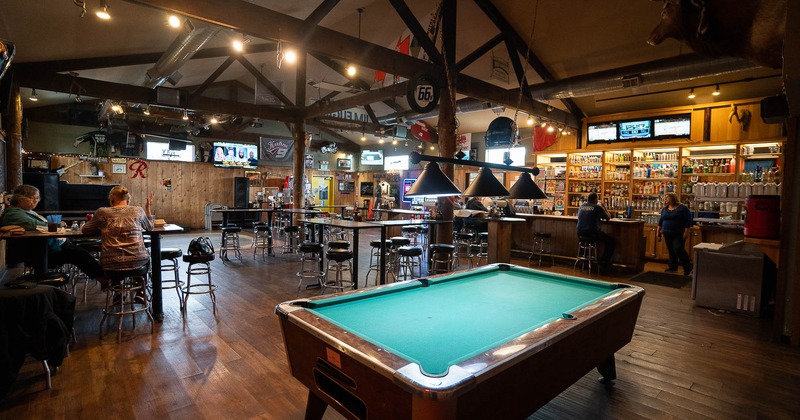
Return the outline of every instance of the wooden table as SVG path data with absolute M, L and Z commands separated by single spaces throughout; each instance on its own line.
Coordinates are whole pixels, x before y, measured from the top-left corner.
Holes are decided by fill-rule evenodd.
M 367 223 L 381 226 L 381 256 L 385 255 L 386 250 L 385 245 L 386 240 L 390 237 L 389 233 L 389 229 L 395 227 L 400 227 L 408 225 L 428 225 L 450 223 L 450 221 L 442 220 L 413 219 L 409 220 L 394 220 L 372 221 Z M 385 258 L 381 258 L 381 267 L 379 280 L 379 284 L 386 284 L 386 269 Z M 431 244 L 435 239 L 435 229 L 429 229 L 429 235 L 432 234 L 430 242 Z
M 152 290 L 151 313 L 154 319 L 158 321 L 163 321 L 162 275 L 161 268 L 161 235 L 166 234 L 184 232 L 183 228 L 174 224 L 167 224 L 160 226 L 156 226 L 153 230 L 143 232 L 151 237 L 151 265 L 152 271 L 151 276 Z
M 268 222 L 267 222 L 270 227 L 272 226 L 272 214 L 279 210 L 267 208 L 230 208 L 226 209 L 214 209 L 210 212 L 219 213 L 222 215 L 222 227 L 227 226 L 231 214 L 246 214 L 259 213 L 259 221 L 262 221 L 260 216 L 263 212 L 268 214 Z
M 1 235 L 0 239 L 8 239 L 26 241 L 32 241 L 31 249 L 38 249 L 37 255 L 35 255 L 32 262 L 33 266 L 33 272 L 36 277 L 42 276 L 48 272 L 49 256 L 47 240 L 50 239 L 65 238 L 84 237 L 89 236 L 78 232 L 74 232 L 69 228 L 62 227 L 55 232 L 27 231 L 20 235 Z

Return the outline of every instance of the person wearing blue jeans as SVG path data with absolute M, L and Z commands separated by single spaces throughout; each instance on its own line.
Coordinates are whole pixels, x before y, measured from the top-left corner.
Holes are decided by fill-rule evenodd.
M 658 241 L 664 240 L 669 254 L 669 262 L 666 272 L 677 272 L 679 263 L 681 265 L 686 276 L 690 275 L 693 268 L 688 254 L 685 249 L 685 242 L 689 235 L 690 229 L 692 225 L 692 214 L 690 210 L 678 200 L 677 195 L 673 193 L 669 193 L 664 196 L 664 203 L 658 223 L 658 228 L 657 233 Z

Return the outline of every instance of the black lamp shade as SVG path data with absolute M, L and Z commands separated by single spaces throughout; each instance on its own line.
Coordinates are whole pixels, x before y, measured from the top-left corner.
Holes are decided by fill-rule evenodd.
M 510 197 L 516 199 L 547 199 L 546 195 L 539 187 L 527 172 L 523 172 L 510 190 Z
M 456 196 L 461 195 L 461 192 L 445 174 L 441 170 L 439 166 L 436 162 L 429 162 L 425 167 L 419 177 L 408 191 L 404 195 L 407 197 L 433 197 Z
M 463 194 L 464 196 L 491 197 L 502 197 L 509 196 L 509 192 L 492 173 L 491 169 L 483 167 L 479 172 L 476 178 Z

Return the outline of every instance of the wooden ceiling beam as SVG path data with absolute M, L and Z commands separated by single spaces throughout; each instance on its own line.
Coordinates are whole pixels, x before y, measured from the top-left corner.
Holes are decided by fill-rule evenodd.
M 305 19 L 305 23 L 313 25 L 319 25 L 323 18 L 328 15 L 339 2 L 341 0 L 325 0 Z
M 362 106 L 381 101 L 398 96 L 405 95 L 406 93 L 408 82 L 401 82 L 401 83 L 389 85 L 382 88 L 372 90 L 361 94 L 357 94 L 346 98 L 317 106 L 306 107 L 306 118 L 312 118 L 348 109 L 359 106 Z
M 496 46 L 505 39 L 505 35 L 503 33 L 499 33 L 494 37 L 472 52 L 466 56 L 456 63 L 456 67 L 459 72 L 462 71 Z
M 198 96 L 202 95 L 205 91 L 235 60 L 235 57 L 229 56 L 203 83 L 198 87 L 192 91 L 191 96 Z
M 505 42 L 518 84 L 521 88 L 521 94 L 531 99 L 531 93 L 525 73 L 525 71 L 519 58 L 519 55 L 509 38 L 507 36 Z
M 82 96 L 145 104 L 156 104 L 156 90 L 140 86 L 135 86 L 78 77 L 57 73 L 48 73 L 39 72 L 15 74 L 18 85 L 49 91 L 75 94 L 75 88 L 80 87 Z M 293 109 L 287 109 L 263 105 L 256 105 L 204 97 L 190 97 L 187 104 L 187 108 L 201 112 L 243 115 L 253 117 L 286 122 L 294 121 L 302 114 Z
M 287 97 L 270 81 L 258 71 L 253 64 L 248 61 L 242 54 L 235 57 L 251 74 L 275 96 L 284 104 L 291 106 L 295 104 Z
M 409 78 L 422 71 L 432 74 L 438 74 L 435 65 L 427 62 L 360 39 L 319 26 L 315 26 L 302 20 L 267 9 L 254 4 L 237 0 L 124 0 L 131 3 L 152 7 L 233 29 L 255 37 L 270 40 L 281 40 L 294 44 L 309 53 L 318 53 L 331 57 L 342 59 L 364 67 L 379 70 Z
M 437 49 L 434 43 L 430 38 L 426 30 L 422 28 L 419 22 L 403 0 L 389 0 L 390 3 L 406 25 L 420 45 L 434 63 L 438 65 L 443 65 L 444 61 L 442 55 Z

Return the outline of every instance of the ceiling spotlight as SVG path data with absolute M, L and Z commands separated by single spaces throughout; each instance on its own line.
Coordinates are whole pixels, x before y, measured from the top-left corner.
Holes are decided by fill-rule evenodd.
M 360 138 L 360 139 L 362 142 L 366 141 L 366 137 L 364 133 L 363 132 Z
M 423 144 L 421 143 L 416 147 L 419 149 L 423 149 Z
M 185 121 L 189 120 L 188 112 L 187 109 L 184 109 L 182 119 Z
M 433 145 L 431 145 L 430 148 L 430 150 L 435 150 L 435 146 Z
M 720 94 L 719 84 L 718 86 L 717 84 L 713 93 L 712 91 L 712 95 L 717 96 L 721 95 Z
M 383 144 L 384 143 L 384 139 L 380 139 L 378 140 L 379 144 Z
M 547 128 L 547 132 L 551 133 L 555 131 L 555 129 L 553 125 L 549 125 Z
M 694 92 L 694 88 L 691 88 L 690 92 L 687 97 L 689 98 L 687 99 L 695 99 L 696 96 Z
M 542 121 L 540 125 L 543 128 L 547 127 L 547 123 L 544 121 Z
M 102 9 L 101 9 L 96 12 L 96 16 L 101 19 L 106 20 L 110 20 L 111 16 L 109 12 L 108 2 L 107 0 L 103 0 L 101 4 L 102 4 Z
M 392 145 L 396 145 L 398 144 L 397 140 L 393 140 L 392 143 Z
M 217 124 L 219 121 L 218 115 L 214 114 L 209 121 L 212 124 Z
M 297 54 L 294 50 L 288 49 L 284 54 L 284 60 L 289 63 L 295 63 L 297 59 Z
M 174 15 L 170 15 L 168 18 L 168 25 L 174 28 L 179 28 L 181 24 L 180 18 L 178 16 Z
M 232 46 L 234 50 L 238 52 L 242 52 L 244 48 L 244 44 L 242 40 L 237 39 L 232 42 Z
M 122 113 L 122 109 L 121 105 L 117 103 L 113 103 L 111 106 L 111 110 L 118 114 L 120 114 Z
M 528 116 L 527 120 L 526 122 L 528 126 L 530 126 L 534 125 L 535 122 L 532 116 Z
M 144 111 L 143 112 L 144 115 L 147 116 L 151 115 L 150 109 L 150 105 L 147 105 Z
M 38 95 L 35 88 L 31 90 L 31 96 L 30 94 L 29 100 L 34 102 L 38 101 Z
M 357 70 L 355 66 L 351 64 L 347 66 L 346 72 L 349 77 L 352 77 L 356 75 L 357 74 Z

